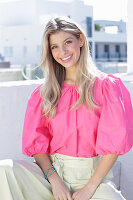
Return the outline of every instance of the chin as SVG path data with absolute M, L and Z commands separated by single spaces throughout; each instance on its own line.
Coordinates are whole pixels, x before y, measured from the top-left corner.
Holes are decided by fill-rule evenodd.
M 68 66 L 63 66 L 66 68 L 72 68 L 73 66 L 74 65 L 70 66 L 72 65 Z
M 62 64 L 63 67 L 67 68 L 71 68 L 75 66 L 77 64 L 75 63 L 73 64 Z

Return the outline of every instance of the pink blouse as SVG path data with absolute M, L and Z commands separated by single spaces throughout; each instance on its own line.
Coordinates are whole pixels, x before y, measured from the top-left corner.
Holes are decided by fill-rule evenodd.
M 90 108 L 86 109 L 83 105 L 76 110 L 70 112 L 69 110 L 71 105 L 75 103 L 79 97 L 78 91 L 78 87 L 76 86 L 65 83 L 63 83 L 61 97 L 57 107 L 57 111 L 55 116 L 50 120 L 46 119 L 46 117 L 42 116 L 42 100 L 40 96 L 40 86 L 35 89 L 31 95 L 29 99 L 25 117 L 23 132 L 22 143 L 22 150 L 24 155 L 31 156 L 38 153 L 47 153 L 51 154 L 58 153 L 71 156 L 78 157 L 93 157 L 99 154 L 101 155 L 110 154 L 116 154 L 120 155 L 124 154 L 130 150 L 133 144 L 133 110 L 130 95 L 127 89 L 122 82 L 121 79 L 110 74 L 100 78 L 97 78 L 94 87 L 94 97 L 96 101 L 100 106 L 100 108 L 94 110 Z

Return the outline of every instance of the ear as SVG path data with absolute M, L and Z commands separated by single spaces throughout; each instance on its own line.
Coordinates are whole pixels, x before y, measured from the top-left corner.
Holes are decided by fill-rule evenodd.
M 82 47 L 84 43 L 84 38 L 83 34 L 80 34 L 79 43 L 80 47 Z

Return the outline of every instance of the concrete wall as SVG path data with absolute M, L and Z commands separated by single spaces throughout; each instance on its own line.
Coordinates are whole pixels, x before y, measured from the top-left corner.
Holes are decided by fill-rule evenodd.
M 23 155 L 22 156 L 21 150 L 22 152 L 21 141 L 24 118 L 27 104 L 28 98 L 30 94 L 40 83 L 40 81 L 36 80 L 38 81 L 25 81 L 11 82 L 1 83 L 0 86 L 0 137 L 0 159 L 5 159 L 9 158 L 14 159 L 27 159 L 29 158 Z
M 0 69 L 0 82 L 11 81 L 13 81 L 16 80 L 14 81 L 23 80 L 22 71 L 23 69 L 22 68 L 10 69 L 12 68 L 6 69 L 2 68 L 4 69 Z
M 95 30 L 94 34 L 95 42 L 107 42 L 105 43 L 109 42 L 110 44 L 110 41 L 116 43 L 121 43 L 125 42 L 126 44 L 126 33 L 111 34 L 110 33 L 100 32 L 96 32 Z
M 121 32 L 126 33 L 126 22 L 122 21 L 123 20 L 118 21 L 114 21 L 100 20 L 95 20 L 95 24 L 99 24 L 101 27 L 101 31 L 105 31 L 105 28 L 111 26 L 116 26 L 118 28 L 118 32 Z
M 26 26 L 22 26 L 18 27 L 17 26 L 9 27 L 4 27 L 1 29 L 1 33 L 0 44 L 1 42 L 0 53 L 1 51 L 2 55 L 5 55 L 5 47 L 12 47 L 13 51 L 13 55 L 9 57 L 5 57 L 6 61 L 10 61 L 13 64 L 22 64 L 20 65 L 30 64 L 32 65 L 39 64 L 40 60 L 40 54 L 39 50 L 37 53 L 37 46 L 41 45 L 42 41 L 42 37 L 44 29 L 44 27 L 39 25 L 24 25 Z M 24 54 L 23 52 L 23 48 L 24 46 L 27 48 L 27 52 Z
M 7 158 L 16 159 L 33 160 L 33 159 L 26 156 L 21 153 L 22 146 L 21 144 L 22 134 L 24 119 L 28 98 L 30 94 L 36 87 L 42 83 L 42 80 L 38 80 L 34 81 L 26 81 L 10 82 L 0 83 L 0 128 L 0 159 L 9 159 Z M 122 190 L 123 195 L 125 195 L 126 199 L 127 200 L 132 200 L 133 177 L 133 173 L 132 169 L 133 163 L 133 149 L 132 147 L 131 151 L 124 155 L 119 157 L 118 159 L 121 163 L 120 189 Z M 126 76 L 124 78 L 124 82 L 128 89 L 130 90 L 132 101 L 133 103 L 133 81 L 129 80 L 133 80 L 133 76 L 130 77 Z M 116 174 L 116 169 L 115 172 Z

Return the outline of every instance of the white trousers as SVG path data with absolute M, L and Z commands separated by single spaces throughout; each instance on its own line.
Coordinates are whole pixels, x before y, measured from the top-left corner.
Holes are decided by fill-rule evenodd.
M 0 200 L 54 200 L 52 193 L 51 186 L 49 182 L 45 180 L 44 175 L 42 171 L 38 165 L 34 162 L 27 161 L 21 160 L 14 161 L 14 160 L 9 159 L 7 160 L 1 160 L 0 163 Z M 74 157 L 63 155 L 57 153 L 51 156 L 51 160 L 59 175 L 62 179 L 64 183 L 68 188 L 71 194 L 81 188 L 86 184 L 93 174 L 98 164 L 99 160 L 99 156 L 91 158 L 84 158 Z M 110 171 L 107 176 L 106 176 L 98 187 L 95 193 L 90 200 L 125 200 L 120 191 L 117 190 L 115 184 L 111 181 L 112 175 L 112 171 Z

